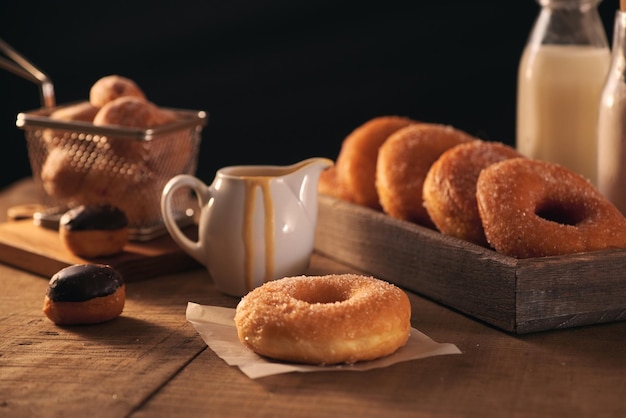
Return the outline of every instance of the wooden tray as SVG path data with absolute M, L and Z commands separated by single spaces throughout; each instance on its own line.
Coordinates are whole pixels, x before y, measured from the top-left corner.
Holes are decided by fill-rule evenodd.
M 58 232 L 34 225 L 32 220 L 23 220 L 0 223 L 0 261 L 45 277 L 50 277 L 59 270 L 72 264 L 89 263 L 99 263 L 108 264 L 117 269 L 128 282 L 150 278 L 160 275 L 173 273 L 199 267 L 198 263 L 186 254 L 173 242 L 169 236 L 163 236 L 147 242 L 137 243 L 131 242 L 125 246 L 124 251 L 118 255 L 87 260 L 74 255 L 64 248 L 60 241 Z
M 382 213 L 320 194 L 315 249 L 326 256 L 415 292 L 506 331 L 521 334 L 539 331 L 626 320 L 626 249 L 584 253 L 565 256 L 525 259 L 516 259 L 417 225 L 394 219 Z

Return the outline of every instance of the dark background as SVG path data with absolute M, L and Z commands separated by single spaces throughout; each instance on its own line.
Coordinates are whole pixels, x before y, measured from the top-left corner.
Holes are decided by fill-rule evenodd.
M 134 79 L 154 103 L 163 106 L 208 111 L 210 122 L 204 130 L 197 176 L 208 182 L 219 167 L 234 164 L 288 164 L 313 156 L 336 157 L 343 138 L 355 127 L 373 117 L 388 114 L 404 115 L 425 121 L 449 124 L 485 139 L 514 144 L 517 63 L 540 7 L 533 0 L 445 1 L 332 1 L 256 0 L 152 2 L 107 0 L 102 2 L 74 4 L 38 1 L 3 1 L 0 7 L 0 36 L 52 79 L 58 104 L 87 99 L 90 86 L 103 75 L 118 74 Z M 0 68 L 0 187 L 30 174 L 23 131 L 15 126 L 16 113 L 41 107 L 38 86 Z M 617 1 L 605 1 L 599 6 L 610 44 L 614 15 L 619 5 Z

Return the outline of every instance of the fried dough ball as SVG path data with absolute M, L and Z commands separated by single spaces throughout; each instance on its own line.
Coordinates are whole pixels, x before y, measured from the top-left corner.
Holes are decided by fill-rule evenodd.
M 175 117 L 172 112 L 164 111 L 151 102 L 136 97 L 128 96 L 124 96 L 113 100 L 103 105 L 96 115 L 93 122 L 97 126 L 105 126 L 110 125 L 144 129 L 158 126 L 174 121 Z
M 173 112 L 163 110 L 151 102 L 136 97 L 126 96 L 121 97 L 109 102 L 102 107 L 94 119 L 94 125 L 99 126 L 119 126 L 123 127 L 144 129 L 151 128 L 166 124 L 175 121 L 175 116 Z M 106 138 L 113 152 L 131 161 L 141 161 L 145 156 L 144 147 L 145 145 L 143 141 L 125 137 L 112 137 Z M 175 157 L 176 153 L 170 153 L 177 150 L 168 149 L 170 156 Z M 188 149 L 184 152 L 188 154 Z
M 51 113 L 49 117 L 54 120 L 67 121 L 71 121 L 92 122 L 100 108 L 86 101 L 59 108 Z
M 51 120 L 63 122 L 78 122 L 91 123 L 99 109 L 99 108 L 86 101 L 57 108 L 48 115 Z M 55 129 L 47 128 L 43 131 L 42 138 L 48 147 L 55 147 L 68 132 L 64 129 Z
M 89 100 L 92 105 L 99 108 L 103 106 L 107 103 L 121 97 L 130 96 L 145 100 L 146 96 L 139 86 L 131 79 L 117 75 L 110 75 L 101 78 L 92 85 L 89 95 Z
M 85 173 L 87 172 L 87 168 L 74 160 L 69 149 L 60 147 L 53 147 L 50 151 L 41 168 L 40 176 L 44 189 L 48 195 L 60 199 L 69 198 L 78 193 L 82 186 Z

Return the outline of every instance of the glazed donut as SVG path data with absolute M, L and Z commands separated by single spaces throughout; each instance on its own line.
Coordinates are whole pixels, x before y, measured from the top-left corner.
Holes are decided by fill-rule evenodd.
M 290 277 L 269 282 L 253 290 L 241 299 L 236 309 L 235 321 L 239 338 L 243 344 L 260 355 L 275 359 L 293 362 L 326 365 L 372 360 L 391 354 L 407 342 L 410 332 L 411 307 L 407 294 L 393 285 L 375 278 L 351 274 L 338 275 Z
M 478 176 L 476 198 L 486 237 L 496 251 L 517 258 L 541 257 L 614 248 L 626 248 L 626 219 L 594 186 L 581 176 L 561 166 L 543 161 L 521 158 L 515 158 L 496 163 L 484 169 Z
M 91 88 L 89 94 L 89 102 L 94 106 L 98 108 L 115 99 L 126 96 L 130 96 L 145 100 L 146 98 L 145 94 L 134 81 L 128 78 L 117 75 L 110 75 L 101 78 L 94 83 Z
M 426 123 L 407 126 L 397 131 L 389 137 L 381 147 L 378 154 L 375 178 L 375 186 L 384 212 L 392 217 L 416 223 L 427 227 L 435 228 L 423 204 L 422 191 L 423 183 L 428 171 L 432 165 L 444 151 L 462 143 L 476 140 L 476 138 L 462 131 L 446 125 Z
M 440 232 L 483 246 L 489 246 L 485 236 L 476 200 L 476 183 L 481 170 L 496 162 L 506 159 L 522 157 L 514 148 L 501 143 L 477 140 L 471 142 L 458 145 L 444 152 L 433 164 L 427 174 L 423 186 L 423 196 L 424 204 L 430 218 Z
M 59 224 L 59 233 L 62 244 L 72 253 L 81 257 L 90 258 L 113 255 L 121 252 L 128 241 L 129 235 L 128 220 L 125 214 L 119 208 L 106 204 L 104 205 L 81 205 L 66 212 L 61 216 Z
M 375 209 L 381 209 L 376 188 L 374 184 L 375 178 L 377 155 L 380 147 L 392 133 L 406 126 L 417 122 L 409 118 L 397 116 L 381 116 L 369 120 L 352 131 L 343 141 L 336 163 L 336 169 L 338 192 L 342 199 L 348 201 Z
M 62 269 L 52 276 L 44 299 L 43 312 L 50 320 L 59 325 L 93 324 L 111 320 L 117 317 L 122 313 L 125 303 L 125 286 L 123 278 L 118 271 L 107 265 L 95 264 L 76 264 Z

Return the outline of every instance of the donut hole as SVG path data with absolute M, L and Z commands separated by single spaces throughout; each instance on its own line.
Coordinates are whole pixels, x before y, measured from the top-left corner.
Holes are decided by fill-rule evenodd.
M 563 202 L 551 200 L 547 200 L 538 206 L 535 212 L 537 216 L 548 221 L 566 225 L 574 226 L 582 222 L 585 217 L 585 211 L 582 205 L 575 203 L 566 204 Z
M 294 298 L 307 303 L 314 304 L 326 304 L 346 301 L 349 297 L 347 290 L 327 283 L 318 283 L 318 286 L 300 286 L 292 295 Z

